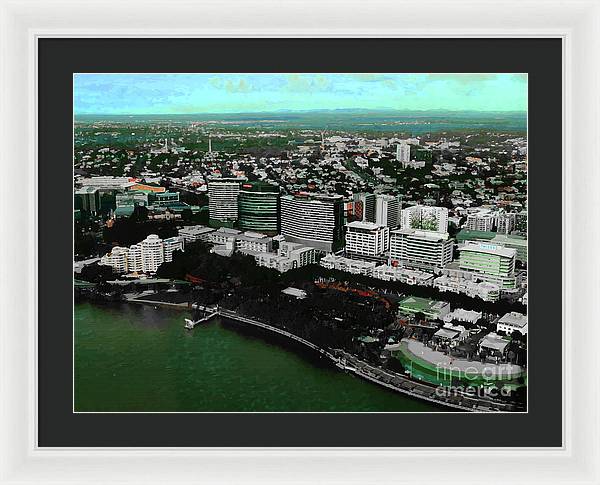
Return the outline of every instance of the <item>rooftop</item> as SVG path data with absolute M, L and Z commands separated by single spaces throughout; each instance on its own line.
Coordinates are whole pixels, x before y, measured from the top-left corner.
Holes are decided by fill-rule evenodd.
M 492 332 L 485 336 L 480 342 L 480 346 L 503 352 L 506 347 L 509 343 L 509 341 L 501 337 L 497 333 Z
M 392 236 L 394 234 L 411 236 L 423 238 L 433 240 L 446 240 L 449 238 L 449 234 L 440 232 L 421 230 L 417 229 L 406 228 L 402 229 L 398 229 L 391 232 Z
M 478 242 L 472 241 L 466 241 L 464 244 L 458 247 L 459 251 L 475 252 L 482 253 L 510 258 L 514 257 L 516 254 L 516 250 L 511 248 L 506 248 L 495 244 Z
M 527 325 L 527 316 L 517 312 L 511 312 L 507 313 L 499 319 L 498 323 L 508 325 L 513 327 L 522 328 Z
M 416 311 L 422 310 L 426 311 L 434 309 L 439 309 L 444 307 L 449 304 L 446 302 L 438 301 L 425 298 L 411 296 L 406 298 L 399 303 L 400 307 L 406 307 L 418 310 Z
M 346 224 L 346 227 L 351 228 L 370 230 L 374 230 L 382 228 L 383 226 L 377 224 L 372 222 L 355 221 Z

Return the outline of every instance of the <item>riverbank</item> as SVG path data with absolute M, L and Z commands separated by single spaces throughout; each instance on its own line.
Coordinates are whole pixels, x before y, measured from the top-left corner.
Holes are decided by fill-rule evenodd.
M 260 328 L 269 332 L 274 333 L 301 344 L 315 352 L 321 357 L 328 359 L 337 368 L 378 385 L 413 398 L 425 401 L 451 409 L 466 412 L 511 412 L 520 411 L 515 405 L 487 397 L 473 395 L 462 391 L 451 392 L 440 392 L 440 387 L 424 382 L 414 380 L 404 375 L 391 372 L 380 367 L 376 367 L 340 349 L 324 349 L 298 336 L 277 327 L 238 314 L 229 310 L 219 308 L 213 316 Z M 181 310 L 186 310 L 190 308 L 188 304 L 159 301 L 137 296 L 125 300 L 130 303 L 159 306 Z
M 239 315 L 234 312 L 220 309 L 218 313 L 220 317 L 252 325 L 289 338 L 310 348 L 322 356 L 328 359 L 338 368 L 379 385 L 414 398 L 423 400 L 457 410 L 471 412 L 512 412 L 516 410 L 514 406 L 497 400 L 485 398 L 475 398 L 465 393 L 458 393 L 454 395 L 447 393 L 437 393 L 438 387 L 431 386 L 426 383 L 415 381 L 405 376 L 373 366 L 355 356 L 340 349 L 325 350 L 304 339 L 279 328 Z
M 323 413 L 350 412 L 422 412 L 435 413 L 447 409 L 422 400 L 417 400 L 340 371 L 329 359 L 319 358 L 317 353 L 300 343 L 257 327 L 218 317 L 190 332 L 183 327 L 186 313 L 177 308 L 121 302 L 90 302 L 75 304 L 75 373 L 74 377 L 75 407 L 76 412 L 233 412 Z

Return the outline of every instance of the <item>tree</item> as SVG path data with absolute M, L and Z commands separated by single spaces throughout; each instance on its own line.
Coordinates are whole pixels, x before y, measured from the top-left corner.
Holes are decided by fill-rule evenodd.
M 191 222 L 193 218 L 193 214 L 191 209 L 187 208 L 182 211 L 182 217 L 183 221 L 187 222 Z
M 148 209 L 144 206 L 140 205 L 136 205 L 132 214 L 129 219 L 134 222 L 142 222 L 147 221 L 148 217 Z
M 83 267 L 81 272 L 79 278 L 85 281 L 96 283 L 100 283 L 105 282 L 114 278 L 112 267 L 104 265 L 99 265 L 98 263 L 94 263 Z

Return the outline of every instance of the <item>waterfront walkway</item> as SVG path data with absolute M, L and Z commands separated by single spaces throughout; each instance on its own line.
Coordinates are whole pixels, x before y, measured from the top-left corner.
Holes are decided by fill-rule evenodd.
M 218 309 L 219 316 L 265 329 L 272 332 L 285 336 L 310 348 L 329 359 L 339 368 L 382 386 L 418 399 L 424 400 L 459 410 L 473 412 L 508 411 L 517 411 L 514 405 L 486 397 L 473 396 L 459 390 L 453 393 L 438 393 L 439 387 L 420 382 L 416 382 L 401 374 L 394 373 L 372 365 L 340 349 L 325 350 L 310 342 L 298 336 L 284 330 L 253 319 L 241 316 L 230 310 Z
M 240 315 L 233 311 L 221 308 L 209 309 L 214 312 L 206 320 L 218 316 L 263 329 L 283 336 L 299 343 L 311 349 L 329 360 L 338 368 L 379 385 L 415 398 L 458 410 L 471 412 L 510 411 L 524 411 L 511 404 L 488 397 L 474 396 L 460 390 L 455 390 L 451 393 L 440 392 L 440 386 L 433 386 L 423 382 L 415 381 L 402 374 L 395 373 L 372 365 L 340 349 L 324 349 L 305 339 L 283 329 Z M 188 308 L 188 304 L 164 303 L 140 298 L 139 294 L 137 298 L 127 298 L 128 302 L 176 307 L 180 309 Z M 204 310 L 209 310 L 208 308 L 200 307 Z

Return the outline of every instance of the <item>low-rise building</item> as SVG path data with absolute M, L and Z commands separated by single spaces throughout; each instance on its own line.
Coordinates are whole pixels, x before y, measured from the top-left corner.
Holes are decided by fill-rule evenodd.
M 314 247 L 302 245 L 303 244 L 280 240 L 277 252 L 246 252 L 255 258 L 255 261 L 258 266 L 275 269 L 281 273 L 297 268 L 316 263 L 317 253 Z
M 446 291 L 456 293 L 461 293 L 474 298 L 480 298 L 485 301 L 498 301 L 500 297 L 500 287 L 495 284 L 483 281 L 478 281 L 472 277 L 461 277 L 444 274 L 436 278 L 433 282 L 433 286 L 441 291 Z
M 272 238 L 260 233 L 257 233 L 248 231 L 246 232 L 235 236 L 235 244 L 236 250 L 243 252 L 272 252 Z
M 292 287 L 287 287 L 280 292 L 282 293 L 291 296 L 297 299 L 302 299 L 306 298 L 307 294 L 305 290 L 300 289 Z
M 441 319 L 450 312 L 450 304 L 447 302 L 433 300 L 425 298 L 410 296 L 399 302 L 399 313 L 413 315 L 420 313 L 426 317 L 434 320 Z
M 444 322 L 448 322 L 456 321 L 474 324 L 482 318 L 482 312 L 472 311 L 462 309 L 458 308 L 447 314 L 444 318 Z
M 376 266 L 373 270 L 373 278 L 380 279 L 386 281 L 398 281 L 405 284 L 425 286 L 432 286 L 434 278 L 434 275 L 428 272 L 408 269 L 398 266 L 387 265 Z
M 508 346 L 510 342 L 506 339 L 493 332 L 488 334 L 481 339 L 479 343 L 479 353 L 484 352 L 490 357 L 498 359 L 502 358 L 505 356 Z
M 334 255 L 330 253 L 321 259 L 320 265 L 328 269 L 333 269 L 348 272 L 352 274 L 359 274 L 371 277 L 376 266 L 375 262 L 364 261 L 352 259 Z
M 211 242 L 211 235 L 216 229 L 208 227 L 201 225 L 195 225 L 193 226 L 187 226 L 182 228 L 178 230 L 178 234 L 184 238 L 185 243 L 190 243 L 200 241 L 207 242 Z
M 526 335 L 528 330 L 528 323 L 527 316 L 517 312 L 509 312 L 504 315 L 498 319 L 497 324 L 496 330 L 505 332 L 508 336 L 516 330 L 522 333 L 520 334 Z

